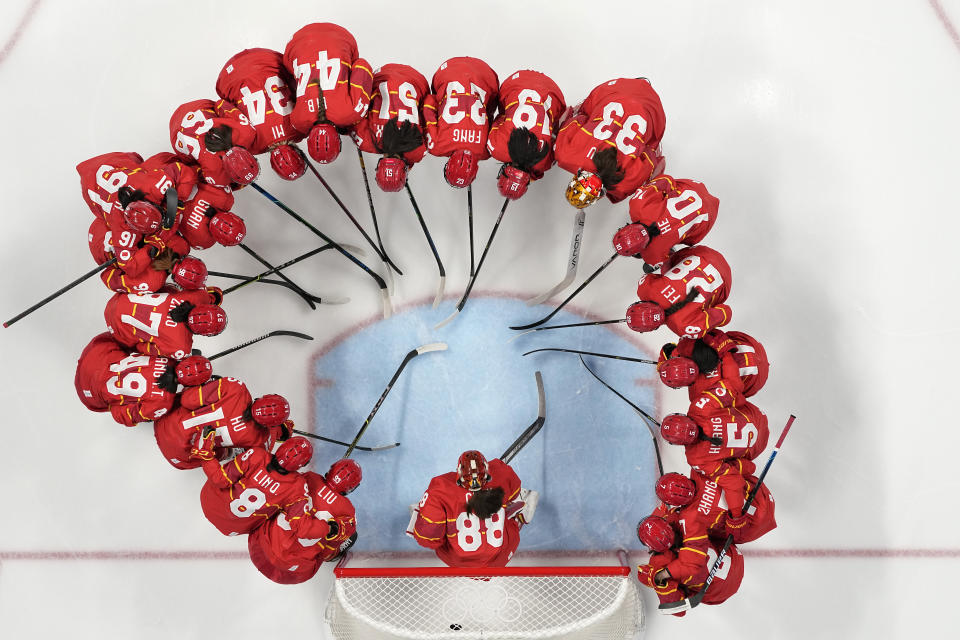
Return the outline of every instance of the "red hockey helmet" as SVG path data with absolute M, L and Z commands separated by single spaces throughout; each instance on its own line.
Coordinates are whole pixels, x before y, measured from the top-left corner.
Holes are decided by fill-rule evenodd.
M 679 473 L 672 472 L 662 475 L 656 484 L 655 491 L 658 498 L 667 505 L 675 507 L 680 507 L 688 505 L 693 502 L 696 492 L 696 485 L 692 479 Z
M 444 167 L 444 177 L 450 186 L 458 188 L 462 188 L 470 185 L 474 180 L 478 171 L 478 160 L 476 155 L 469 151 L 465 150 L 456 150 L 448 159 Z
M 293 145 L 280 143 L 271 150 L 270 157 L 270 162 L 273 169 L 281 178 L 292 181 L 301 177 L 306 171 L 306 161 L 301 151 Z
M 650 241 L 650 237 L 648 231 L 642 224 L 637 223 L 633 223 L 621 227 L 615 234 L 613 238 L 613 246 L 618 254 L 624 256 L 634 256 L 647 247 Z
M 313 447 L 309 440 L 301 436 L 294 436 L 280 444 L 274 455 L 278 465 L 285 470 L 293 472 L 298 470 L 310 462 L 313 454 Z
M 325 477 L 326 484 L 332 489 L 338 493 L 345 496 L 352 492 L 360 483 L 362 479 L 362 471 L 360 465 L 352 459 L 348 458 L 344 458 L 333 462 Z
M 215 241 L 224 246 L 236 246 L 244 239 L 246 232 L 245 223 L 241 217 L 231 212 L 227 211 L 225 212 L 218 212 L 211 217 L 208 226 L 209 232 Z
M 175 374 L 178 382 L 185 386 L 198 386 L 204 384 L 211 378 L 212 372 L 212 365 L 209 359 L 200 355 L 192 355 L 185 358 L 178 363 L 175 368 Z
M 394 157 L 382 157 L 378 162 L 376 170 L 376 182 L 384 192 L 398 192 L 403 188 L 406 182 L 407 168 L 405 161 L 403 159 Z
M 480 490 L 489 480 L 487 460 L 482 453 L 476 450 L 469 450 L 462 453 L 459 458 L 457 472 L 459 485 L 474 491 Z
M 187 324 L 191 331 L 195 334 L 207 336 L 212 336 L 220 334 L 227 327 L 227 318 L 226 314 L 222 308 L 216 305 L 208 304 L 201 304 L 194 307 L 189 313 L 187 319 Z
M 151 202 L 144 200 L 136 200 L 127 204 L 123 211 L 123 216 L 126 223 L 129 228 L 134 231 L 141 234 L 149 235 L 154 233 L 160 229 L 162 221 L 162 215 L 159 208 Z
M 518 199 L 524 195 L 527 189 L 531 179 L 530 174 L 516 167 L 507 164 L 503 164 L 500 169 L 497 180 L 497 187 L 500 194 L 504 197 L 513 200 Z
M 313 159 L 319 163 L 324 164 L 330 163 L 337 159 L 341 150 L 341 141 L 340 136 L 333 124 L 325 123 L 314 125 L 309 134 L 307 144 L 308 153 Z
M 666 551 L 676 544 L 676 532 L 670 524 L 664 518 L 651 515 L 640 521 L 637 528 L 637 535 L 642 544 L 646 546 L 653 552 L 661 552 Z
M 627 310 L 626 315 L 627 324 L 629 328 L 635 331 L 640 332 L 652 331 L 660 327 L 665 321 L 665 314 L 663 309 L 655 303 L 647 301 L 639 301 L 630 305 Z
M 603 184 L 601 178 L 597 175 L 581 168 L 571 180 L 566 189 L 565 196 L 568 202 L 577 209 L 581 209 L 585 208 L 597 200 L 603 193 Z
M 694 361 L 690 358 L 683 356 L 675 356 L 657 365 L 658 372 L 663 383 L 672 388 L 678 388 L 690 386 L 697 378 L 699 371 Z
M 696 423 L 691 418 L 684 414 L 678 413 L 668 414 L 662 421 L 660 429 L 661 437 L 667 442 L 671 444 L 684 446 L 692 444 L 697 441 L 699 434 L 699 429 Z
M 260 171 L 260 167 L 256 158 L 246 148 L 235 146 L 225 152 L 222 159 L 222 164 L 231 181 L 231 182 L 241 185 L 247 185 L 254 181 L 258 176 Z
M 251 411 L 254 421 L 263 426 L 268 427 L 274 427 L 282 424 L 289 418 L 290 412 L 290 407 L 288 402 L 283 396 L 276 394 L 268 394 L 254 400 L 251 407 Z
M 173 280 L 185 290 L 197 290 L 204 287 L 207 279 L 208 271 L 203 261 L 193 256 L 187 255 L 174 265 L 172 270 Z

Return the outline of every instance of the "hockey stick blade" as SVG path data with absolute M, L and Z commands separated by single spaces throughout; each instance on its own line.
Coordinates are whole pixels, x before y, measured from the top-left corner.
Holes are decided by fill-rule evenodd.
M 437 308 L 443 296 L 445 288 L 445 276 L 441 275 L 439 279 L 438 289 L 433 302 L 432 308 Z
M 570 253 L 568 260 L 568 267 L 566 275 L 562 281 L 546 292 L 526 301 L 527 306 L 533 306 L 541 304 L 567 287 L 572 283 L 576 276 L 580 249 L 585 220 L 585 210 L 579 210 L 576 215 L 574 221 L 574 233 L 571 240 Z
M 561 352 L 588 355 L 625 361 L 656 365 L 657 361 L 607 354 L 559 348 L 541 348 L 526 352 L 522 354 L 524 356 L 539 352 Z
M 434 330 L 437 330 L 445 326 L 455 319 L 462 309 L 456 308 L 448 317 L 433 327 Z
M 349 443 L 329 438 L 308 432 L 295 429 L 292 429 L 292 432 L 310 438 L 315 439 L 334 444 L 337 444 L 346 447 L 350 447 Z M 400 446 L 400 442 L 397 442 L 392 444 L 375 447 L 370 447 L 356 446 L 355 449 L 363 451 L 372 452 L 387 450 Z
M 538 394 L 538 416 L 532 424 L 524 430 L 516 440 L 501 454 L 500 459 L 508 465 L 519 452 L 539 431 L 545 423 L 545 396 L 541 372 L 536 370 L 535 375 Z
M 436 342 L 434 343 L 429 343 L 421 346 L 416 349 L 417 355 L 429 352 L 438 351 L 444 351 L 448 349 L 448 344 L 443 342 Z
M 313 340 L 314 338 L 308 334 L 287 330 L 276 330 L 228 349 L 220 352 L 209 357 L 208 360 L 214 360 L 274 336 L 287 336 L 294 337 L 305 340 Z

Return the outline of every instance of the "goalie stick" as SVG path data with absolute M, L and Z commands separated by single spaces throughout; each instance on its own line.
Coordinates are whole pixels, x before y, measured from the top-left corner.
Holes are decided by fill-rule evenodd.
M 447 343 L 438 342 L 426 344 L 408 352 L 384 390 L 353 440 L 348 446 L 348 449 L 342 458 L 348 458 L 356 447 L 359 441 L 395 383 L 406 366 L 413 358 L 423 353 L 446 350 L 448 347 Z
M 522 355 L 525 356 L 533 353 L 550 351 L 557 352 L 562 352 L 580 354 L 613 359 L 648 364 L 658 364 L 657 361 L 607 354 L 559 348 L 540 348 L 523 353 Z
M 268 269 L 273 269 L 281 279 L 291 285 L 292 290 L 305 300 L 312 310 L 316 310 L 316 305 L 312 299 L 312 296 L 283 274 L 276 271 L 274 267 L 251 248 L 241 242 L 237 245 L 249 255 Z
M 483 251 L 481 255 L 479 263 L 475 271 L 472 271 L 470 280 L 463 295 L 457 305 L 455 310 L 451 315 L 441 322 L 434 326 L 434 330 L 441 328 L 450 322 L 461 312 L 465 305 L 475 283 L 480 270 L 484 262 L 505 212 L 510 201 L 510 198 L 505 198 L 503 205 Z
M 576 215 L 574 221 L 574 229 L 570 247 L 570 254 L 568 260 L 568 266 L 566 275 L 562 281 L 549 290 L 526 301 L 527 306 L 534 306 L 544 302 L 570 285 L 575 280 L 579 259 L 579 255 L 585 220 L 585 210 L 579 210 Z
M 208 360 L 214 360 L 271 337 L 278 336 L 290 336 L 305 340 L 313 340 L 314 338 L 310 335 L 294 331 L 286 330 L 276 330 L 235 346 L 226 350 L 220 352 L 209 357 Z
M 523 330 L 535 327 L 547 322 L 602 272 L 618 257 L 619 253 L 615 253 L 607 260 L 561 303 L 547 315 L 538 321 L 526 325 L 518 326 L 509 327 L 514 330 Z
M 430 247 L 432 253 L 437 263 L 440 278 L 437 292 L 433 303 L 432 308 L 436 308 L 443 296 L 445 284 L 445 270 L 432 237 L 428 229 L 412 191 L 407 180 L 404 185 L 417 218 Z
M 358 146 L 357 150 L 364 184 L 378 245 L 382 254 L 386 256 L 386 251 L 381 236 L 368 178 L 366 171 L 363 153 Z M 388 288 L 388 292 L 391 296 L 394 292 L 394 283 L 391 270 L 387 269 L 385 273 L 386 281 Z
M 520 435 L 499 457 L 504 463 L 509 464 L 514 458 L 539 431 L 543 426 L 545 422 L 545 396 L 541 372 L 536 370 L 535 375 L 538 394 L 538 416 L 532 424 L 523 431 Z
M 664 472 L 660 450 L 656 435 L 648 420 L 651 421 L 659 427 L 659 423 L 652 417 L 633 403 L 607 383 L 588 366 L 581 355 L 579 357 L 581 362 L 588 372 L 609 390 L 619 397 L 637 412 L 641 417 L 651 436 L 653 443 L 656 456 L 659 473 L 662 476 Z
M 392 312 L 387 287 L 383 278 L 373 271 L 365 264 L 345 249 L 341 244 L 337 243 L 275 197 L 255 182 L 251 182 L 250 186 L 283 211 L 305 226 L 327 243 L 331 244 L 339 253 L 361 268 L 375 280 L 380 289 L 383 302 L 383 313 L 384 319 L 390 318 Z
M 301 430 L 291 429 L 292 432 L 303 436 L 346 447 L 350 447 L 350 443 L 345 442 L 329 438 Z M 399 442 L 391 444 L 375 447 L 365 447 L 357 445 L 354 448 L 358 450 L 372 452 L 386 450 L 400 446 Z
M 724 544 L 708 574 L 701 589 L 691 597 L 675 602 L 660 604 L 658 608 L 660 613 L 670 615 L 691 609 L 699 605 L 705 596 L 708 589 L 721 565 L 733 541 L 733 535 L 728 535 Z M 756 484 L 751 491 L 743 505 L 742 513 L 746 514 L 784 440 L 796 417 L 791 414 L 769 458 L 760 475 Z
M 3 323 L 3 327 L 6 328 L 75 287 L 84 281 L 116 263 L 118 259 L 115 257 L 99 265 L 94 269 L 86 273 L 62 288 L 56 291 L 40 301 Z

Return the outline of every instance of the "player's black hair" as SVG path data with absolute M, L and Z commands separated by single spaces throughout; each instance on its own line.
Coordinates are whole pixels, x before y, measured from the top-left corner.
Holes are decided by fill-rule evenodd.
M 396 117 L 389 119 L 384 127 L 380 145 L 382 153 L 388 156 L 400 157 L 404 154 L 414 150 L 422 144 L 422 133 L 416 124 L 406 121 L 401 124 Z
M 266 467 L 268 472 L 276 473 L 280 475 L 286 475 L 292 473 L 281 466 L 277 460 L 275 453 L 269 462 Z
M 711 372 L 718 366 L 720 359 L 716 350 L 706 344 L 701 338 L 697 338 L 694 343 L 691 355 L 691 359 L 695 362 L 701 374 L 705 374 Z
M 315 120 L 314 124 L 322 124 L 327 122 L 325 102 L 325 98 L 322 90 L 319 90 L 319 93 L 317 109 L 317 116 Z
M 226 151 L 233 147 L 232 138 L 232 129 L 227 125 L 219 125 L 213 127 L 204 134 L 204 141 L 207 151 L 216 152 Z
M 716 446 L 722 446 L 724 442 L 723 438 L 716 436 L 708 436 L 699 426 L 697 427 L 698 433 L 698 440 L 703 441 L 707 441 Z
M 617 151 L 615 147 L 608 147 L 594 154 L 592 159 L 596 169 L 596 173 L 603 183 L 604 188 L 609 189 L 623 180 L 624 174 L 617 161 Z
M 161 389 L 176 394 L 178 385 L 175 372 L 176 364 L 172 363 L 167 365 L 163 373 L 157 380 L 157 386 Z M 180 399 L 178 395 L 176 399 Z
M 665 356 L 665 357 L 669 358 L 673 352 L 677 347 L 677 343 L 665 343 L 661 349 Z
M 474 493 L 467 502 L 466 507 L 466 513 L 475 515 L 481 519 L 485 519 L 500 510 L 503 505 L 504 491 L 501 487 L 495 487 L 491 489 L 482 489 Z
M 181 323 L 186 322 L 189 314 L 193 310 L 194 306 L 192 303 L 185 301 L 168 312 L 168 317 L 176 322 Z
M 124 186 L 119 189 L 117 196 L 119 202 L 122 208 L 126 208 L 131 202 L 145 200 L 145 193 L 141 191 L 128 186 Z
M 532 171 L 533 167 L 544 159 L 550 151 L 550 147 L 546 145 L 541 145 L 537 137 L 526 127 L 514 128 L 510 135 L 507 146 L 512 165 L 528 173 Z

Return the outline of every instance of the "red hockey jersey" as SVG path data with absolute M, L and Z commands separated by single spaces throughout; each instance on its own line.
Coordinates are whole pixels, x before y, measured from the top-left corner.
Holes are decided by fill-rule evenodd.
M 429 94 L 429 87 L 424 76 L 411 66 L 390 63 L 375 71 L 373 81 L 374 94 L 371 100 L 369 110 L 364 118 L 355 125 L 351 135 L 361 150 L 370 153 L 381 153 L 381 144 L 383 128 L 387 121 L 394 117 L 398 118 L 398 123 L 411 122 L 423 130 L 424 122 L 422 111 L 424 98 Z M 403 156 L 407 164 L 411 165 L 421 160 L 426 150 L 426 144 L 422 144 Z
M 141 353 L 169 356 L 180 360 L 191 353 L 193 334 L 185 322 L 177 322 L 169 317 L 168 313 L 186 301 L 194 305 L 213 303 L 211 294 L 204 290 L 193 291 L 161 292 L 150 294 L 115 294 L 107 303 L 104 314 L 107 325 L 117 342 L 134 348 Z
M 431 83 L 432 93 L 425 98 L 423 108 L 425 121 L 426 147 L 432 155 L 446 157 L 459 150 L 468 151 L 476 155 L 479 161 L 488 158 L 487 142 L 488 134 L 497 106 L 499 82 L 497 75 L 487 63 L 473 57 L 456 57 L 445 61 L 434 75 Z

